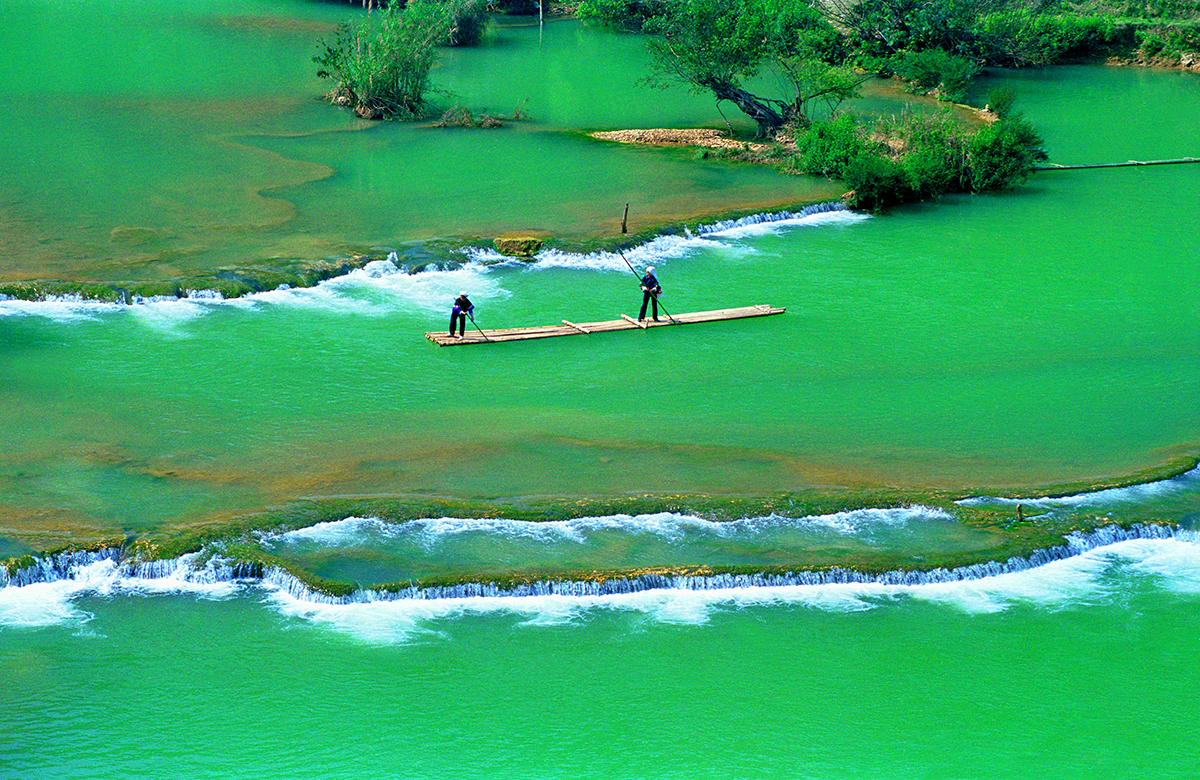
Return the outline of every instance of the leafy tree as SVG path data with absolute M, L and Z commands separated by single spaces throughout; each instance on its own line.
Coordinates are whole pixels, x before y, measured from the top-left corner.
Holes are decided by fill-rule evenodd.
M 650 35 L 649 46 L 655 75 L 650 81 L 661 86 L 673 82 L 682 82 L 697 92 L 710 92 L 719 101 L 729 101 L 757 123 L 759 137 L 770 137 L 790 123 L 808 124 L 807 108 L 812 101 L 824 101 L 831 109 L 858 92 L 861 80 L 850 71 L 840 36 L 819 13 L 801 0 L 669 0 L 641 28 Z M 752 92 L 745 85 L 765 71 L 772 73 L 779 88 L 773 96 Z
M 664 8 L 672 0 L 581 0 L 575 14 L 582 19 L 597 19 L 626 30 L 641 31 L 644 24 L 650 19 L 660 14 Z

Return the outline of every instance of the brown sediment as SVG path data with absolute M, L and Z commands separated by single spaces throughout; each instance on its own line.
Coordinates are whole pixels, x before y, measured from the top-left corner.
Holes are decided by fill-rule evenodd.
M 1106 59 L 1104 64 L 1118 66 L 1128 66 L 1175 70 L 1194 73 L 1200 73 L 1200 52 L 1185 52 L 1178 56 L 1163 56 L 1147 57 L 1139 52 L 1130 57 L 1113 56 Z
M 590 134 L 594 138 L 624 143 L 664 146 L 694 146 L 717 149 L 758 152 L 769 149 L 768 144 L 742 141 L 730 138 L 727 131 L 706 128 L 676 129 L 658 128 L 660 129 L 637 129 L 595 132 Z

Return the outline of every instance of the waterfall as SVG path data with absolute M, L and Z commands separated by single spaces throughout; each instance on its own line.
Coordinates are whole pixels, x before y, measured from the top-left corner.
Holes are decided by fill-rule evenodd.
M 696 234 L 701 236 L 747 226 L 799 219 L 817 214 L 849 210 L 845 204 L 839 201 L 828 201 L 810 205 L 797 212 L 787 211 L 754 214 L 737 219 L 722 221 L 707 225 L 702 225 L 697 228 Z
M 0 587 L 14 587 L 74 578 L 81 568 L 106 559 L 116 565 L 116 576 L 134 579 L 173 579 L 195 583 L 240 582 L 275 586 L 300 601 L 324 604 L 342 604 L 409 599 L 426 600 L 541 596 L 594 597 L 667 589 L 699 591 L 767 587 L 842 584 L 874 584 L 908 586 L 974 580 L 1027 570 L 1083 554 L 1093 549 L 1135 539 L 1171 539 L 1179 532 L 1173 525 L 1134 525 L 1126 529 L 1113 525 L 1064 536 L 1064 544 L 1036 551 L 1030 555 L 948 569 L 940 568 L 925 571 L 893 570 L 874 575 L 840 567 L 782 573 L 758 573 L 695 575 L 646 574 L 602 580 L 545 580 L 508 586 L 484 582 L 424 587 L 416 585 L 394 589 L 359 589 L 348 595 L 336 596 L 320 592 L 282 568 L 251 562 L 233 562 L 196 552 L 175 559 L 141 562 L 119 562 L 123 549 L 116 547 L 94 551 L 61 553 L 44 558 L 11 574 L 0 566 Z
M 59 553 L 35 560 L 32 565 L 22 568 L 11 574 L 4 567 L 0 567 L 0 587 L 19 587 L 33 584 L 75 579 L 83 568 L 102 561 L 111 561 L 115 568 L 115 576 L 128 579 L 175 579 L 193 583 L 210 584 L 260 579 L 262 575 L 262 564 L 247 562 L 230 562 L 212 556 L 199 565 L 200 553 L 193 553 L 171 559 L 137 562 L 120 560 L 123 550 L 119 547 L 110 547 L 92 551 L 76 551 Z

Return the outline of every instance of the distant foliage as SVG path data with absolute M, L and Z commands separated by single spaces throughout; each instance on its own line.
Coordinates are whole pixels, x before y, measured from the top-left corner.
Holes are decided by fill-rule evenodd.
M 598 20 L 626 30 L 640 31 L 648 20 L 667 11 L 667 5 L 672 0 L 582 0 L 577 7 L 576 14 L 579 18 Z
M 1101 15 L 1088 16 L 1061 14 L 1036 13 L 1023 7 L 983 16 L 974 28 L 971 50 L 989 64 L 1016 67 L 1047 64 L 1091 57 L 1111 52 L 1117 47 L 1132 43 L 1133 35 L 1128 25 L 1118 24 L 1111 16 Z
M 978 73 L 980 69 L 976 61 L 970 58 L 951 54 L 941 49 L 928 49 L 920 51 L 907 51 L 898 60 L 896 71 L 912 85 L 913 91 L 924 93 L 936 93 L 944 99 L 954 101 L 962 100 L 972 80 Z
M 849 202 L 853 207 L 877 211 L 902 202 L 935 198 L 948 192 L 981 192 L 1005 189 L 1025 181 L 1037 161 L 1046 159 L 1041 138 L 1027 121 L 1011 114 L 973 134 L 954 123 L 948 113 L 926 114 L 907 113 L 897 118 L 886 119 L 869 126 L 860 124 L 846 113 L 796 131 L 793 170 L 843 180 L 850 189 Z
M 1178 62 L 1183 54 L 1200 52 L 1200 15 L 1197 20 L 1192 22 L 1172 25 L 1154 25 L 1141 28 L 1136 31 L 1137 50 L 1145 58 L 1157 60 Z
M 489 4 L 490 9 L 496 12 L 515 15 L 535 15 L 539 13 L 540 7 L 538 0 L 492 0 Z

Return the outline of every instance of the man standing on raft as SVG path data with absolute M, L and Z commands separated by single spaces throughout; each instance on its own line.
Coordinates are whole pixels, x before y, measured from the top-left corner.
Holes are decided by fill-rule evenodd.
M 458 338 L 462 339 L 465 334 L 465 325 L 467 317 L 470 316 L 473 323 L 473 305 L 470 301 L 466 291 L 462 291 L 459 297 L 454 301 L 450 323 L 449 336 L 455 337 L 456 322 L 459 326 L 459 333 Z
M 644 321 L 648 302 L 652 307 L 652 311 L 653 321 L 658 321 L 657 310 L 658 312 L 657 297 L 663 294 L 660 286 L 655 274 L 655 267 L 649 266 L 640 283 L 644 294 L 643 301 L 638 320 Z

